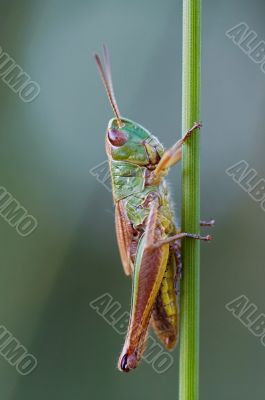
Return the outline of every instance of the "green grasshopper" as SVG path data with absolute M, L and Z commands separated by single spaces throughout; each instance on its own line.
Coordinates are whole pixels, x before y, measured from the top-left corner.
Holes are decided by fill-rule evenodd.
M 176 226 L 167 185 L 164 178 L 168 172 L 169 168 L 181 160 L 182 145 L 186 143 L 187 139 L 200 128 L 201 124 L 196 122 L 183 138 L 166 151 L 158 139 L 140 125 L 128 119 L 121 117 L 114 95 L 108 49 L 103 45 L 105 70 L 99 56 L 95 53 L 95 58 L 100 75 L 115 116 L 109 121 L 106 134 L 106 150 L 109 162 L 115 211 L 115 220 L 117 240 L 122 264 L 126 275 L 133 275 L 133 286 L 130 319 L 125 343 L 117 365 L 121 371 L 128 372 L 132 369 L 136 368 L 144 351 L 150 324 L 166 349 L 172 350 L 178 341 L 179 331 L 179 283 L 181 276 L 181 239 L 185 237 L 209 241 L 211 236 L 204 236 L 183 232 Z M 205 226 L 213 226 L 213 221 L 200 223 Z

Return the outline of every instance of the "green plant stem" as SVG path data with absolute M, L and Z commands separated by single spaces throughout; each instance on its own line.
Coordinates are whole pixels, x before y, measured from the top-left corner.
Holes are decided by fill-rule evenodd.
M 200 289 L 200 244 L 198 240 L 186 239 L 183 242 L 183 266 L 184 270 L 181 291 L 181 320 L 180 343 L 180 400 L 198 400 L 199 396 L 199 311 Z M 183 61 L 182 84 L 182 129 L 183 133 L 192 126 L 194 122 L 200 120 L 200 78 L 201 6 L 201 0 L 183 0 Z M 198 233 L 200 216 L 200 170 L 199 135 L 197 131 L 183 147 L 182 174 L 182 230 L 185 232 Z

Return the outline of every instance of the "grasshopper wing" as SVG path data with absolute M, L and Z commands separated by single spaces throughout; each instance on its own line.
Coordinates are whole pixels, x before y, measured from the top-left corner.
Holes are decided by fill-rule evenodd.
M 133 274 L 133 288 L 131 312 L 129 325 L 125 343 L 119 361 L 118 368 L 123 371 L 128 372 L 132 369 L 136 368 L 143 352 L 144 345 L 154 303 L 156 298 L 166 269 L 169 253 L 169 244 L 165 244 L 157 248 L 152 248 L 150 245 L 161 238 L 161 232 L 157 227 L 157 209 L 153 205 L 148 217 L 145 234 L 140 239 L 137 251 Z
M 132 264 L 130 251 L 133 235 L 133 230 L 131 224 L 129 220 L 122 200 L 121 200 L 116 203 L 115 208 L 115 219 L 116 233 L 117 239 L 121 260 L 123 265 L 124 271 L 126 275 L 132 275 Z

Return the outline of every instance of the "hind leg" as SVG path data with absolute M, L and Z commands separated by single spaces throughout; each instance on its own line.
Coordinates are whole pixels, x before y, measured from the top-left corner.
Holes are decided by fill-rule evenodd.
M 200 234 L 194 234 L 185 232 L 181 232 L 173 236 L 171 236 L 165 239 L 159 240 L 155 243 L 154 244 L 150 244 L 150 248 L 154 249 L 157 248 L 158 248 L 163 245 L 172 242 L 177 241 L 185 237 L 197 240 L 209 241 L 212 240 L 212 236 L 208 235 L 204 236 L 198 235 Z

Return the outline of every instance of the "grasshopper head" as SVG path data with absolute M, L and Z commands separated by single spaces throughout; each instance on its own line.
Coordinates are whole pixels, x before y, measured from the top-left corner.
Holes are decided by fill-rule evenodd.
M 114 93 L 111 74 L 109 53 L 107 47 L 103 46 L 105 65 L 105 71 L 99 55 L 95 54 L 95 58 L 101 78 L 103 83 L 111 106 L 116 117 L 110 120 L 107 130 L 106 139 L 106 149 L 108 156 L 111 160 L 124 161 L 144 166 L 151 166 L 156 165 L 164 151 L 163 147 L 156 138 L 149 133 L 146 129 L 130 120 L 121 117 Z
M 130 120 L 122 118 L 118 121 L 115 117 L 109 121 L 106 136 L 106 148 L 108 156 L 112 159 L 118 161 L 127 161 L 139 165 L 144 165 L 156 164 L 159 160 L 163 152 L 163 148 L 156 138 L 140 125 Z

